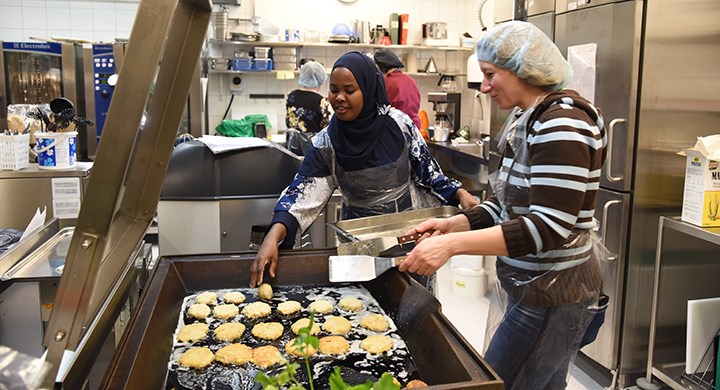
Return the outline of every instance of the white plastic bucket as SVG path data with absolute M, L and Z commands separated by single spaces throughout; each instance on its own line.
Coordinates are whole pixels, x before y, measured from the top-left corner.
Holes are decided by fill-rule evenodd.
M 74 131 L 70 132 L 35 132 L 36 142 L 35 150 L 38 155 L 38 168 L 48 170 L 66 170 L 75 168 L 76 164 L 76 151 L 77 145 L 76 140 L 77 132 Z
M 483 256 L 473 256 L 461 255 L 453 257 L 451 261 L 452 281 L 452 288 L 453 292 L 463 297 L 478 298 L 485 295 L 487 288 L 487 280 L 483 266 Z

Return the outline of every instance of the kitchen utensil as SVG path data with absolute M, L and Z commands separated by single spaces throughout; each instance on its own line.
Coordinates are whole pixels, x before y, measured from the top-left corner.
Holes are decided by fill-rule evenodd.
M 231 32 L 230 35 L 231 36 L 231 40 L 236 41 L 241 41 L 248 42 L 257 41 L 258 37 L 258 34 L 250 33 L 235 32 Z
M 334 34 L 329 37 L 328 42 L 331 43 L 350 43 L 351 41 L 351 37 L 347 35 L 341 34 Z
M 343 282 L 353 282 L 368 281 L 376 278 L 383 273 L 391 268 L 398 266 L 403 260 L 405 256 L 388 258 L 368 256 L 369 255 L 349 255 L 345 256 L 329 256 L 329 280 L 334 283 Z
M 444 117 L 439 117 L 436 121 L 434 128 L 434 130 L 430 136 L 432 141 L 439 142 L 445 142 L 448 140 L 451 129 L 448 119 Z
M 454 75 L 441 74 L 437 85 L 441 88 L 441 91 L 448 92 L 453 92 L 457 90 L 457 86 Z
M 426 73 L 437 73 L 437 67 L 435 61 L 433 57 L 432 58 L 431 56 L 423 70 Z
M 353 241 L 339 244 L 337 249 L 338 255 L 364 255 L 377 256 L 381 254 L 387 254 L 408 253 L 414 246 L 414 241 L 421 236 L 418 234 L 412 234 L 396 237 L 385 236 Z
M 223 41 L 226 40 L 228 23 L 228 18 L 229 14 L 226 8 L 222 7 L 220 11 L 217 12 L 213 12 L 211 16 L 214 29 L 214 39 Z
M 704 299 L 687 300 L 687 307 L 686 356 L 685 369 L 685 373 L 692 374 L 703 371 L 708 365 L 712 358 L 707 352 L 708 348 L 717 332 L 720 322 L 720 298 L 708 298 Z
M 424 23 L 422 26 L 422 38 L 439 39 L 447 39 L 447 23 L 441 22 L 433 22 L 431 23 Z

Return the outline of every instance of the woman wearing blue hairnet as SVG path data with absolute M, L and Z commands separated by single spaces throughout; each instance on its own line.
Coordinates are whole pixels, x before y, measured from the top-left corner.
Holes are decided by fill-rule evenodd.
M 481 88 L 502 109 L 515 108 L 505 124 L 499 140 L 503 164 L 489 177 L 494 195 L 478 206 L 445 220 L 436 219 L 425 221 L 413 230 L 426 233 L 400 266 L 400 270 L 427 274 L 433 272 L 457 254 L 497 255 L 497 278 L 501 287 L 491 301 L 485 358 L 504 381 L 507 389 L 565 389 L 568 370 L 595 312 L 591 309 L 599 299 L 602 283 L 599 261 L 604 258 L 605 252 L 592 231 L 597 222 L 593 218 L 601 168 L 605 160 L 606 134 L 599 110 L 573 90 L 562 89 L 571 79 L 571 69 L 553 42 L 531 23 L 513 21 L 496 26 L 478 41 L 476 51 L 484 77 Z
M 304 132 L 317 133 L 328 124 L 331 113 L 330 106 L 324 96 L 319 93 L 320 89 L 327 79 L 327 75 L 324 67 L 318 62 L 311 61 L 302 65 L 299 75 L 298 82 L 299 88 L 289 93 L 287 98 L 286 107 L 286 126 L 289 128 L 294 128 Z
M 251 286 L 261 285 L 265 268 L 269 263 L 269 275 L 275 277 L 278 255 L 278 244 L 282 248 L 292 248 L 302 234 L 319 215 L 336 189 L 342 194 L 342 220 L 438 206 L 456 199 L 463 208 L 470 208 L 478 203 L 456 180 L 446 177 L 432 156 L 419 131 L 407 114 L 390 106 L 381 74 L 372 59 L 359 52 L 348 52 L 335 62 L 330 78 L 329 97 L 334 113 L 328 126 L 314 137 L 301 166 L 293 181 L 282 193 L 276 205 L 270 228 L 263 241 L 251 269 Z

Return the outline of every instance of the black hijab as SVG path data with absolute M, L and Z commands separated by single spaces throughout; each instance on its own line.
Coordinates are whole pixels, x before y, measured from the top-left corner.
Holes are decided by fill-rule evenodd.
M 388 115 L 390 107 L 382 75 L 377 68 L 373 60 L 359 52 L 355 51 L 346 53 L 335 62 L 333 70 L 339 67 L 347 68 L 354 76 L 363 95 L 363 107 L 357 118 L 351 121 L 343 122 L 333 115 L 328 127 L 328 134 L 335 150 L 338 164 L 347 171 L 354 171 L 369 166 L 374 166 L 393 161 L 399 156 L 404 147 L 405 139 L 395 120 Z M 382 150 L 375 150 L 382 139 Z

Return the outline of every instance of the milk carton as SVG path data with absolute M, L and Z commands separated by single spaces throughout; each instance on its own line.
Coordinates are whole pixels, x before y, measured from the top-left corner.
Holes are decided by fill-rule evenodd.
M 693 148 L 683 150 L 686 156 L 686 168 L 682 214 L 681 219 L 686 222 L 703 227 L 720 227 L 720 134 L 706 137 L 698 137 L 698 141 Z

